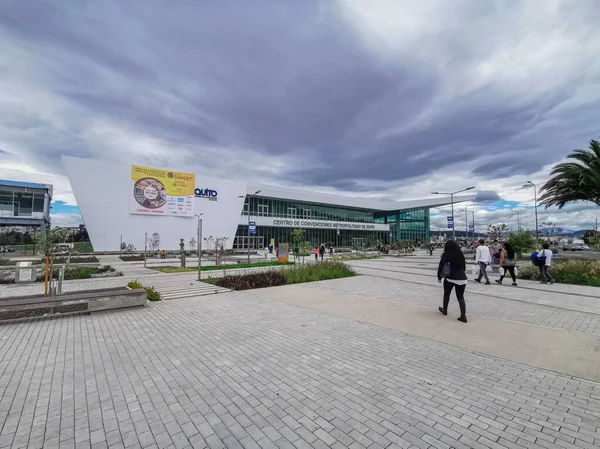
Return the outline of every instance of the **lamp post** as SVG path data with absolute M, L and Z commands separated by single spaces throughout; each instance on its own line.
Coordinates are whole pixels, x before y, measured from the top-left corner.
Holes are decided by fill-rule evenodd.
M 201 263 L 202 241 L 202 220 L 201 216 L 204 214 L 202 213 L 195 215 L 198 219 L 197 230 L 197 236 L 198 244 L 197 242 L 198 256 L 198 281 L 201 281 Z
M 476 188 L 473 186 L 467 188 L 452 192 L 432 192 L 432 194 L 439 195 L 450 195 L 451 199 L 452 217 L 453 240 L 455 240 L 455 230 L 454 217 L 453 196 L 456 194 Z
M 251 197 L 255 196 L 261 193 L 262 191 L 263 190 L 258 190 L 252 194 L 247 194 L 246 197 L 248 197 L 248 218 L 247 222 L 248 226 L 247 235 L 247 263 L 250 264 L 250 226 L 251 214 L 250 201 Z M 246 198 L 243 196 L 238 196 L 241 198 Z
M 537 186 L 533 182 L 529 181 L 526 182 L 528 183 L 523 186 L 526 187 L 533 186 L 534 190 L 534 203 L 535 213 L 536 233 L 536 238 L 539 239 L 538 215 L 537 198 Z

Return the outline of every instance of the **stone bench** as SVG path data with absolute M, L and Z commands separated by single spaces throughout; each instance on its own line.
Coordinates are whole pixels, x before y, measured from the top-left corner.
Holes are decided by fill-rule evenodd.
M 127 307 L 144 306 L 147 302 L 145 289 L 132 290 L 126 287 L 115 289 L 108 289 L 71 292 L 52 297 L 45 297 L 41 295 L 22 297 L 10 297 L 0 299 L 0 321 L 23 318 L 72 313 L 86 313 Z

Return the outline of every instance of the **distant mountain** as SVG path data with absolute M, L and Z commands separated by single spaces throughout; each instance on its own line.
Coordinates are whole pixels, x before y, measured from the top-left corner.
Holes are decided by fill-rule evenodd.
M 547 235 L 552 236 L 556 236 L 577 237 L 582 238 L 586 231 L 585 229 L 581 230 L 567 230 L 563 228 L 557 227 L 546 228 Z M 446 236 L 450 237 L 452 234 L 452 230 L 451 229 L 447 230 L 431 230 L 429 235 L 436 236 Z M 462 238 L 466 236 L 465 230 L 462 231 L 456 230 L 456 236 Z M 476 235 L 486 235 L 486 232 L 482 232 L 480 233 L 476 233 Z M 473 232 L 469 232 L 469 237 L 473 236 Z M 544 231 L 540 230 L 540 233 L 545 233 Z

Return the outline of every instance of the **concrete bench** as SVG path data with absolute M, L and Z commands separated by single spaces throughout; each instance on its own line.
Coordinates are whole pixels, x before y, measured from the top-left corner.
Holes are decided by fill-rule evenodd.
M 52 297 L 45 297 L 41 295 L 23 297 L 1 298 L 0 303 L 0 321 L 31 317 L 37 317 L 60 314 L 75 313 L 86 313 L 127 307 L 144 306 L 147 302 L 145 289 L 132 290 L 126 287 L 116 289 L 107 289 L 88 291 L 71 292 Z

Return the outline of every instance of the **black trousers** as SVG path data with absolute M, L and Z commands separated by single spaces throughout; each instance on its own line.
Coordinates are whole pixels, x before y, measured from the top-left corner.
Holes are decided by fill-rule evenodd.
M 503 264 L 502 268 L 504 269 L 504 273 L 501 275 L 500 280 L 501 281 L 503 280 L 507 273 L 507 271 L 510 273 L 512 280 L 513 283 L 516 283 L 517 279 L 515 272 L 515 266 L 504 266 Z
M 466 317 L 466 304 L 464 298 L 464 293 L 467 285 L 458 285 L 448 281 L 447 279 L 444 279 L 444 283 L 443 285 L 444 289 L 443 304 L 443 308 L 446 312 L 450 301 L 450 296 L 453 288 L 455 288 L 456 296 L 458 301 L 461 314 L 461 317 Z

